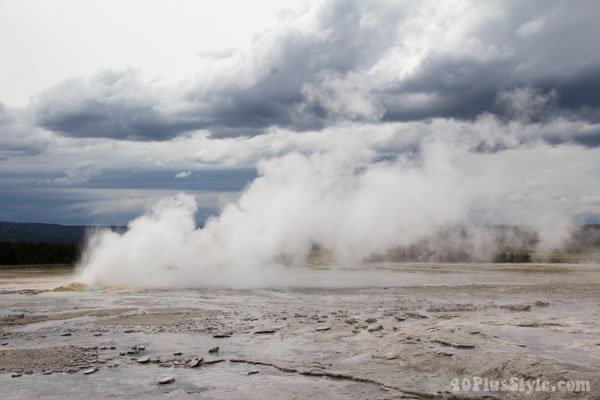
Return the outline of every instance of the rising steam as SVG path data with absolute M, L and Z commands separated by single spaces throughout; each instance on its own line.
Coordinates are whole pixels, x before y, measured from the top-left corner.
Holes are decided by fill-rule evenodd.
M 452 162 L 456 154 L 440 143 L 423 144 L 419 157 L 404 157 L 391 161 L 377 161 L 375 152 L 358 146 L 324 150 L 307 155 L 296 153 L 258 162 L 259 176 L 251 183 L 238 200 L 225 206 L 218 217 L 210 218 L 202 229 L 195 226 L 196 203 L 194 197 L 182 193 L 159 202 L 145 215 L 131 221 L 125 234 L 104 231 L 91 235 L 81 261 L 81 280 L 88 284 L 125 287 L 180 287 L 223 286 L 244 287 L 277 284 L 287 269 L 281 263 L 301 265 L 315 245 L 332 256 L 332 262 L 352 267 L 373 255 L 382 254 L 398 246 L 408 246 L 448 227 L 470 223 L 468 210 L 479 197 L 476 185 L 458 173 Z

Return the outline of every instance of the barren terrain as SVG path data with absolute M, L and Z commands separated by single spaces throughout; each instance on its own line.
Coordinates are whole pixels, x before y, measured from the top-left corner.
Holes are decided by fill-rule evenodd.
M 309 268 L 289 273 L 303 279 L 293 286 L 264 289 L 223 289 L 137 290 L 86 288 L 73 285 L 61 291 L 50 290 L 73 280 L 68 269 L 0 269 L 0 383 L 4 398 L 93 399 L 117 398 L 304 399 L 481 398 L 598 398 L 600 391 L 600 267 L 596 265 L 422 264 L 373 264 L 354 269 Z M 452 379 L 483 377 L 493 380 L 511 379 L 559 381 L 589 380 L 589 393 L 452 391 Z

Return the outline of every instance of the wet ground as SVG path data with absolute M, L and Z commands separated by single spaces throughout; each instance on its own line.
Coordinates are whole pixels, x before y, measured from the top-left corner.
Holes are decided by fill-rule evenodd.
M 600 398 L 600 265 L 415 264 L 373 264 L 356 269 L 316 268 L 291 269 L 286 287 L 254 289 L 126 290 L 72 287 L 67 291 L 46 291 L 73 280 L 69 268 L 0 268 L 0 384 L 3 398 L 18 399 L 192 398 L 211 399 L 306 399 L 479 398 Z M 562 381 L 588 380 L 591 391 L 582 393 L 536 392 L 452 391 L 452 379 L 474 378 L 503 379 Z M 171 383 L 158 383 L 162 378 L 175 378 Z

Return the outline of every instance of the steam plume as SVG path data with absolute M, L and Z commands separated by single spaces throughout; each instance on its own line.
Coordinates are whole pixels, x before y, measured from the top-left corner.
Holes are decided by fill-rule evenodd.
M 301 265 L 315 243 L 332 254 L 336 263 L 354 265 L 375 254 L 381 254 L 397 246 L 406 246 L 433 234 L 443 228 L 459 224 L 470 224 L 468 210 L 478 198 L 477 186 L 459 174 L 451 161 L 458 154 L 438 141 L 422 145 L 420 158 L 401 157 L 393 161 L 377 161 L 375 152 L 357 145 L 332 148 L 307 155 L 296 153 L 258 162 L 258 175 L 237 201 L 226 205 L 219 216 L 208 220 L 203 229 L 197 229 L 194 220 L 196 203 L 193 197 L 182 193 L 159 202 L 145 215 L 133 220 L 125 233 L 99 232 L 90 238 L 81 263 L 81 280 L 87 283 L 112 286 L 169 287 L 227 286 L 241 287 L 269 285 L 284 282 L 285 268 L 281 265 L 281 259 Z

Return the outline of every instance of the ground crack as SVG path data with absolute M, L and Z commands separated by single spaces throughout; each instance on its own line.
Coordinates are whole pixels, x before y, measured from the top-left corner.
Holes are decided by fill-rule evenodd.
M 322 377 L 324 376 L 335 379 L 347 380 L 357 382 L 374 384 L 379 386 L 384 390 L 388 391 L 393 390 L 409 395 L 425 399 L 443 398 L 446 396 L 439 394 L 417 391 L 390 385 L 381 382 L 374 379 L 351 375 L 345 373 L 322 370 L 308 370 L 286 367 L 271 363 L 259 361 L 235 358 L 236 359 L 229 359 L 230 362 L 235 363 L 242 363 L 254 365 L 270 366 L 286 373 L 296 373 L 301 375 Z

